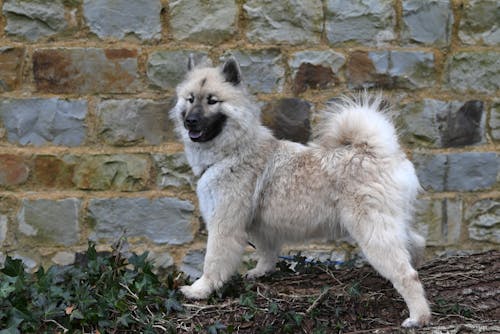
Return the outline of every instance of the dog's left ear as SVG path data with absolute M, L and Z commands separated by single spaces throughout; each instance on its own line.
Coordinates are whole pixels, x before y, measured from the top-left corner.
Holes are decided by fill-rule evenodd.
M 224 64 L 222 70 L 222 72 L 227 82 L 228 82 L 234 85 L 234 86 L 238 85 L 241 81 L 242 76 L 241 75 L 241 71 L 239 66 L 236 60 L 232 57 L 231 56 Z

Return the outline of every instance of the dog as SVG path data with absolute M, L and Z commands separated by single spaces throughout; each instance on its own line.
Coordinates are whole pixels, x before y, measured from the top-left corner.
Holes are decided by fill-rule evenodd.
M 280 250 L 284 243 L 337 237 L 340 232 L 348 233 L 357 243 L 372 266 L 383 276 L 389 279 L 404 299 L 409 309 L 409 317 L 402 323 L 402 327 L 419 327 L 429 323 L 431 314 L 424 290 L 415 268 L 422 259 L 425 240 L 411 228 L 414 205 L 420 186 L 413 166 L 400 147 L 395 128 L 384 110 L 381 97 L 362 94 L 355 98 L 344 98 L 326 108 L 326 118 L 319 123 L 314 139 L 306 145 L 275 138 L 269 129 L 261 124 L 259 106 L 246 91 L 238 63 L 232 57 L 219 67 L 197 66 L 190 56 L 186 78 L 176 89 L 177 101 L 170 113 L 177 133 L 182 139 L 187 159 L 195 175 L 199 178 L 196 189 L 201 214 L 207 226 L 208 236 L 203 275 L 190 286 L 181 286 L 181 292 L 189 299 L 204 299 L 230 279 L 239 267 L 244 250 L 249 241 L 255 246 L 258 257 L 257 266 L 246 274 L 249 279 L 259 277 L 274 270 Z

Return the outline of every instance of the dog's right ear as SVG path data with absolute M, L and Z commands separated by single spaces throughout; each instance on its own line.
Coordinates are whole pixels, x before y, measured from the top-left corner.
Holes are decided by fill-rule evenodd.
M 238 85 L 241 81 L 242 76 L 240 68 L 236 60 L 232 57 L 230 57 L 224 64 L 222 70 L 222 72 L 227 82 L 228 82 L 234 85 L 234 86 Z
M 194 54 L 190 53 L 188 58 L 188 62 L 187 66 L 188 72 L 194 69 L 196 65 L 195 63 Z

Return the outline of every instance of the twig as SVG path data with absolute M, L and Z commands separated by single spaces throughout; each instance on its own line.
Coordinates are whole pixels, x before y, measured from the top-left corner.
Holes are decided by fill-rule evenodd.
M 63 330 L 64 333 L 67 333 L 69 330 L 60 324 L 56 321 L 52 319 L 46 319 L 42 321 L 46 322 L 50 322 L 56 324 L 56 326 Z
M 305 313 L 306 315 L 311 313 L 318 305 L 330 291 L 332 288 L 333 287 L 328 287 L 330 288 L 325 289 L 314 301 L 308 308 Z
M 119 283 L 120 286 L 127 290 L 127 291 L 134 299 L 138 300 L 140 298 L 136 295 L 138 294 L 133 293 L 128 286 L 122 283 Z

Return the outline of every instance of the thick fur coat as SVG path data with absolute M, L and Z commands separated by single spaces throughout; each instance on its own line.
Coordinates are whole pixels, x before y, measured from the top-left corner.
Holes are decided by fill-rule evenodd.
M 219 68 L 190 66 L 186 79 L 177 88 L 178 101 L 170 114 L 183 141 L 187 158 L 194 172 L 199 178 L 197 189 L 200 210 L 208 229 L 207 249 L 202 278 L 181 289 L 187 298 L 202 299 L 223 285 L 237 271 L 245 247 L 249 241 L 255 245 L 259 259 L 256 267 L 247 273 L 249 278 L 259 277 L 274 269 L 280 250 L 284 243 L 337 237 L 340 231 L 348 234 L 357 242 L 372 266 L 382 275 L 391 281 L 408 305 L 410 316 L 401 324 L 406 327 L 422 326 L 430 321 L 430 312 L 422 285 L 414 268 L 422 258 L 425 241 L 411 227 L 413 209 L 419 185 L 412 163 L 407 159 L 398 142 L 396 131 L 389 118 L 381 110 L 381 98 L 366 95 L 353 99 L 345 99 L 328 107 L 325 119 L 319 125 L 314 140 L 307 145 L 276 139 L 267 128 L 261 125 L 259 107 L 245 91 L 237 63 L 232 58 Z

